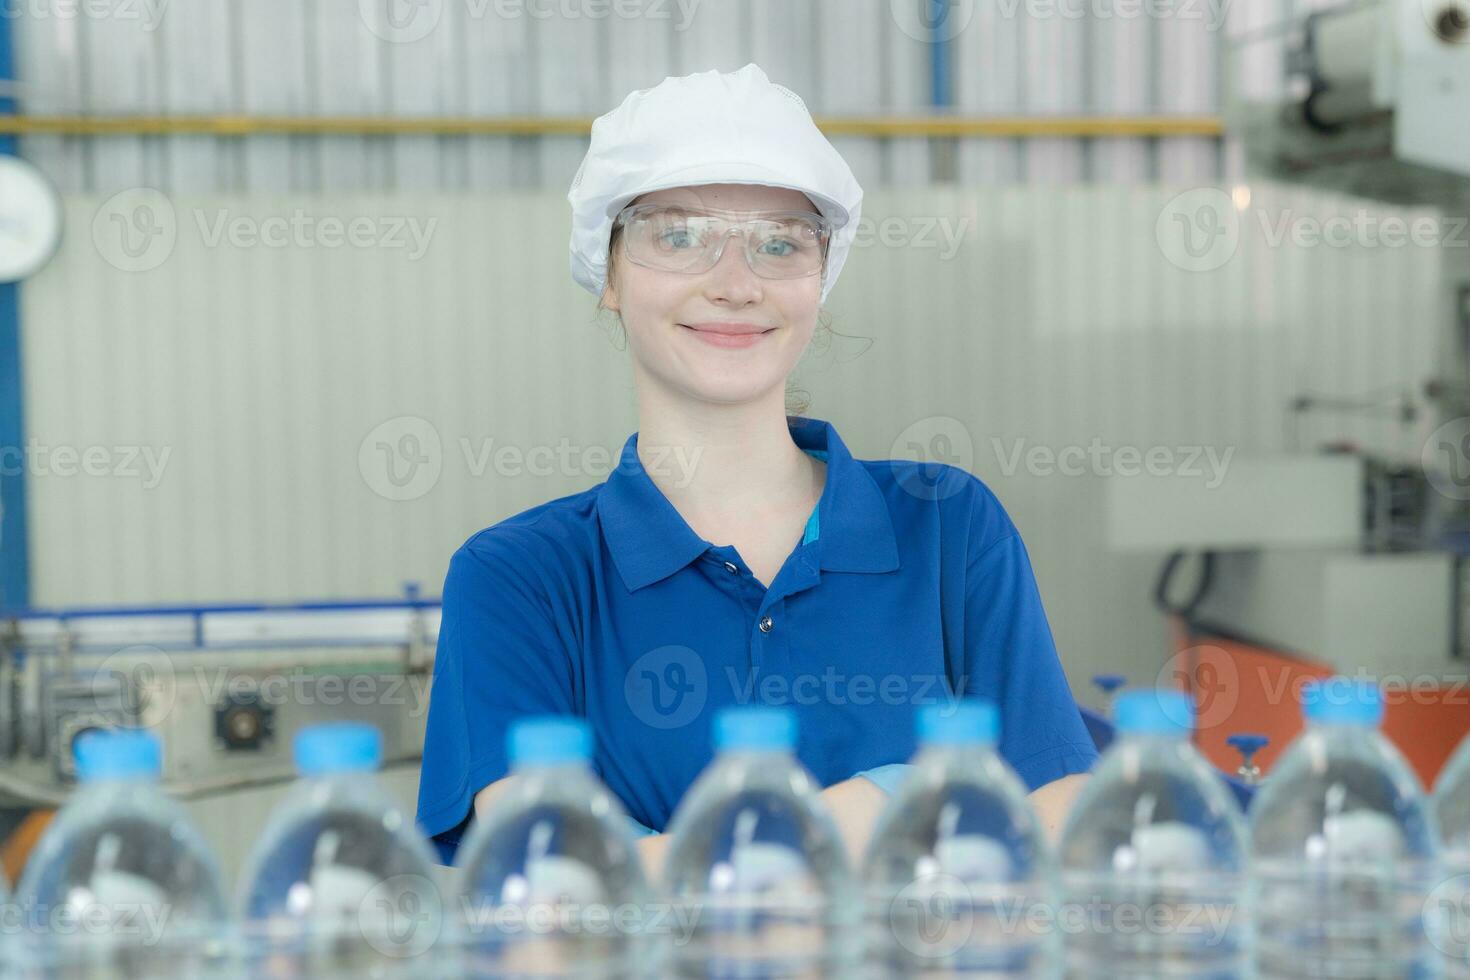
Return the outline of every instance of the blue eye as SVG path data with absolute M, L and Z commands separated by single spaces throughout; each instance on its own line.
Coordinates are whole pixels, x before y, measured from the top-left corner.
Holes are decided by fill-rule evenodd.
M 798 246 L 789 240 L 783 239 L 771 239 L 761 245 L 763 252 L 767 246 L 778 246 L 785 251 L 769 252 L 777 257 L 787 257 L 799 250 Z
M 685 229 L 680 228 L 669 231 L 660 236 L 660 243 L 672 248 L 682 248 L 689 247 L 694 244 L 693 236 Z

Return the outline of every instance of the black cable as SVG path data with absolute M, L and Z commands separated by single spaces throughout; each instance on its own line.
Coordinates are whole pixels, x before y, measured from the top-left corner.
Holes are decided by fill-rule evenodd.
M 1154 603 L 1164 613 L 1179 616 L 1188 626 L 1193 627 L 1197 610 L 1207 596 L 1213 585 L 1215 561 L 1215 553 L 1209 549 L 1200 553 L 1201 566 L 1198 582 L 1187 602 L 1180 604 L 1173 603 L 1169 596 L 1171 583 L 1180 566 L 1190 554 L 1182 549 L 1169 554 L 1161 568 L 1154 590 Z

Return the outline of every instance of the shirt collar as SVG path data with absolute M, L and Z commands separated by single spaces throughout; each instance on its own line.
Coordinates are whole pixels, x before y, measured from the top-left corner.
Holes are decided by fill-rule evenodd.
M 886 572 L 899 568 L 896 540 L 886 501 L 864 464 L 854 459 L 832 425 L 824 420 L 796 416 L 787 418 L 792 438 L 800 448 L 827 452 L 826 482 L 818 504 L 819 538 L 801 546 L 816 549 L 821 570 L 845 572 Z M 637 431 L 626 440 L 619 463 L 600 489 L 597 503 L 603 536 L 626 587 L 631 591 L 666 578 L 704 553 L 712 544 L 697 535 L 648 476 L 637 454 Z

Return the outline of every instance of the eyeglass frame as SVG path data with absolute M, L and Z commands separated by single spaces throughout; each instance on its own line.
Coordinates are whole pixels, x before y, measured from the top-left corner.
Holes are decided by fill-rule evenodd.
M 832 220 L 817 212 L 797 209 L 757 210 L 743 211 L 689 206 L 677 203 L 645 202 L 623 208 L 614 219 L 613 230 L 624 227 L 632 215 L 657 210 L 680 210 L 691 214 L 723 217 L 745 215 L 747 219 L 737 222 L 743 243 L 747 266 L 757 277 L 774 281 L 792 281 L 816 275 L 824 275 L 827 267 L 832 236 L 836 228 Z M 805 219 L 815 219 L 821 236 L 821 265 L 811 272 L 800 276 L 780 277 L 765 276 L 756 270 L 750 252 L 749 221 L 758 218 L 799 217 Z M 669 269 L 640 262 L 629 253 L 625 234 L 622 243 L 621 252 L 629 261 L 646 268 L 683 275 L 698 275 L 713 269 L 723 257 L 724 249 L 731 232 L 737 229 L 732 227 L 722 235 L 713 259 L 708 267 L 694 271 Z

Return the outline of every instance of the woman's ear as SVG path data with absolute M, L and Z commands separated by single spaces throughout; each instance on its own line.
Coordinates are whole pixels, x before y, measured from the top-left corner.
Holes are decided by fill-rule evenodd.
M 605 285 L 598 304 L 598 308 L 607 310 L 615 313 L 620 312 L 620 308 L 616 288 L 610 280 Z

